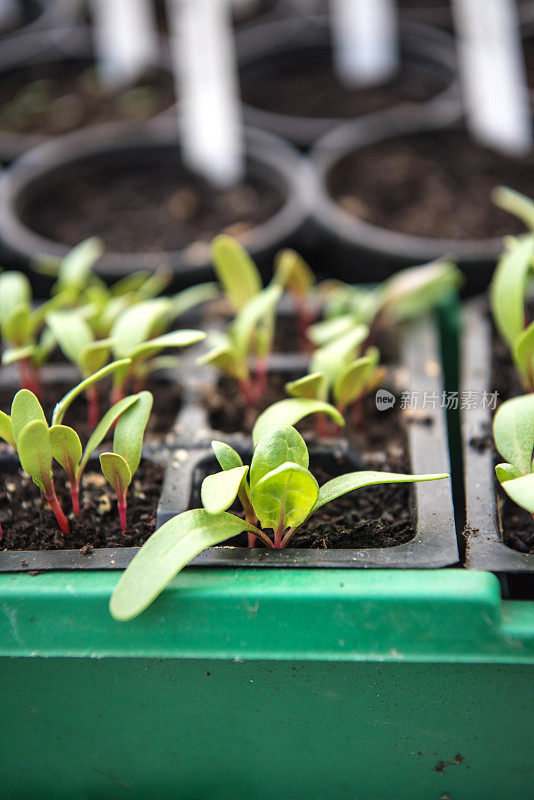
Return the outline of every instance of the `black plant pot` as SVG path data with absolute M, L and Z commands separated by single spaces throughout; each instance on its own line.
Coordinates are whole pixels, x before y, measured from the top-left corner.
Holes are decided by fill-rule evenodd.
M 180 165 L 180 147 L 175 122 L 171 120 L 153 119 L 140 128 L 125 124 L 117 124 L 80 131 L 44 144 L 28 152 L 3 173 L 0 179 L 0 239 L 22 264 L 27 266 L 36 254 L 43 253 L 61 257 L 69 251 L 69 246 L 32 230 L 31 223 L 25 222 L 25 207 L 38 196 L 56 191 L 59 185 L 67 186 L 71 180 L 101 175 L 108 170 L 119 169 L 122 173 L 134 175 L 141 169 L 166 167 L 168 163 Z M 279 201 L 277 209 L 269 217 L 250 228 L 241 239 L 259 265 L 271 269 L 271 257 L 277 249 L 295 240 L 307 216 L 308 190 L 307 171 L 302 168 L 299 156 L 290 146 L 275 137 L 253 130 L 246 130 L 247 178 L 257 181 L 264 191 L 274 192 Z M 176 285 L 184 285 L 212 278 L 208 242 L 219 230 L 206 232 L 202 243 L 189 242 L 179 250 L 164 251 L 161 247 L 152 247 L 151 251 L 127 252 L 107 251 L 96 266 L 97 272 L 107 279 L 114 279 L 139 269 L 156 270 L 165 264 L 174 272 Z M 100 231 L 96 228 L 86 233 L 98 235 Z
M 49 27 L 55 24 L 61 3 L 56 0 L 18 0 L 19 13 L 7 21 L 5 27 L 0 27 L 0 36 L 3 47 L 11 37 L 24 33 L 43 32 Z
M 90 29 L 82 27 L 56 28 L 12 37 L 0 48 L 0 78 L 7 81 L 20 70 L 33 69 L 37 71 L 30 81 L 36 80 L 41 69 L 44 76 L 51 69 L 55 80 L 56 71 L 84 70 L 94 65 L 94 54 Z M 50 133 L 9 131 L 0 125 L 0 161 L 8 163 L 29 149 L 55 137 Z M 174 86 L 170 73 L 164 95 L 165 103 L 157 112 L 162 114 L 174 105 Z M 163 58 L 157 68 L 162 72 L 167 72 L 167 63 Z M 115 121 L 111 119 L 99 119 L 99 125 Z M 89 127 L 91 123 L 86 124 L 82 123 L 75 128 Z M 140 118 L 139 123 L 145 121 Z M 118 114 L 115 119 L 119 120 Z
M 315 186 L 314 196 L 316 201 L 313 218 L 318 231 L 317 262 L 328 252 L 338 271 L 338 276 L 353 282 L 382 280 L 400 267 L 423 263 L 446 256 L 457 262 L 466 275 L 466 291 L 472 293 L 481 291 L 487 287 L 496 259 L 502 250 L 502 238 L 506 232 L 519 233 L 524 229 L 514 218 L 495 209 L 502 231 L 501 236 L 474 238 L 418 235 L 388 228 L 385 224 L 365 221 L 339 204 L 332 195 L 332 180 L 345 176 L 345 159 L 361 154 L 361 165 L 366 162 L 366 148 L 401 146 L 406 153 L 418 153 L 418 138 L 439 143 L 439 135 L 464 137 L 464 131 L 456 123 L 441 125 L 434 115 L 421 110 L 416 114 L 405 114 L 346 123 L 321 139 L 312 152 Z M 440 221 L 440 210 L 428 207 L 423 190 L 413 186 L 414 169 L 405 177 L 399 169 L 400 178 L 388 194 L 382 187 L 383 197 L 375 193 L 375 183 L 370 179 L 373 190 L 368 192 L 376 212 L 389 211 L 392 204 L 411 213 L 416 209 L 420 215 Z M 441 146 L 443 179 L 439 178 L 439 200 L 454 210 L 462 189 L 456 188 L 454 182 L 462 184 L 473 168 L 470 161 L 465 169 L 449 165 L 455 158 L 455 147 Z M 507 182 L 507 175 L 485 180 L 483 165 L 479 173 L 489 186 L 480 201 L 490 203 L 490 194 L 495 185 L 504 183 L 528 193 L 528 188 L 514 185 L 519 173 L 523 183 L 528 179 L 531 160 L 524 162 L 505 161 L 516 170 Z M 431 161 L 418 168 L 418 175 L 434 177 L 435 173 Z M 390 175 L 393 168 L 388 162 L 381 175 Z M 357 196 L 362 184 L 352 181 Z M 380 172 L 368 173 L 377 175 L 377 185 L 381 176 Z M 491 162 L 494 155 L 487 155 Z M 453 183 L 449 185 L 449 175 Z
M 306 116 L 299 112 L 299 96 L 296 92 L 294 113 L 279 112 L 262 108 L 259 104 L 247 100 L 247 81 L 261 91 L 263 81 L 267 78 L 276 80 L 279 75 L 281 87 L 293 74 L 303 72 L 302 89 L 306 91 L 306 73 L 318 62 L 331 60 L 328 20 L 326 16 L 306 18 L 306 25 L 297 19 L 279 21 L 251 28 L 239 37 L 240 80 L 244 97 L 244 112 L 247 123 L 274 132 L 302 146 L 308 146 L 348 117 L 332 116 L 326 92 L 322 116 Z M 401 27 L 401 56 L 402 62 L 413 84 L 423 81 L 435 87 L 434 93 L 423 104 L 449 119 L 457 118 L 460 114 L 459 93 L 456 77 L 456 59 L 451 38 L 444 32 L 422 25 L 403 23 Z M 385 111 L 404 104 L 400 99 L 386 106 Z M 308 78 L 310 92 L 316 91 L 313 78 Z M 379 107 L 373 114 L 382 113 Z
M 534 553 L 521 552 L 507 545 L 504 540 L 502 508 L 505 498 L 504 493 L 498 493 L 494 472 L 495 455 L 492 436 L 492 409 L 479 401 L 485 393 L 492 393 L 492 324 L 488 314 L 486 301 L 476 299 L 465 307 L 462 355 L 462 373 L 461 388 L 479 399 L 477 403 L 469 405 L 462 410 L 462 438 L 466 503 L 466 524 L 464 532 L 466 566 L 472 569 L 487 570 L 499 573 L 521 573 L 534 572 Z

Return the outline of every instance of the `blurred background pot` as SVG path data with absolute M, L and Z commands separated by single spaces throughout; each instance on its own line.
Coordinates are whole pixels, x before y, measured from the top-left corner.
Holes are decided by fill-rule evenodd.
M 245 180 L 238 186 L 220 192 L 183 167 L 175 121 L 157 119 L 135 127 L 121 123 L 79 131 L 36 147 L 12 164 L 0 177 L 0 237 L 17 262 L 27 267 L 38 253 L 63 257 L 73 244 L 92 235 L 102 236 L 107 249 L 97 266 L 98 273 L 111 280 L 140 269 L 155 270 L 166 264 L 174 273 L 176 284 L 188 284 L 213 277 L 210 262 L 210 240 L 223 230 L 239 238 L 259 264 L 271 270 L 270 259 L 277 249 L 294 241 L 306 218 L 304 174 L 300 157 L 288 144 L 262 131 L 246 130 L 247 163 Z
M 379 280 L 403 266 L 423 263 L 446 255 L 457 260 L 467 276 L 467 290 L 475 291 L 487 286 L 495 261 L 502 249 L 502 236 L 523 232 L 523 224 L 493 205 L 490 192 L 496 185 L 506 185 L 531 195 L 532 155 L 520 160 L 509 158 L 475 144 L 464 129 L 456 125 L 440 126 L 437 120 L 422 113 L 417 117 L 399 114 L 380 119 L 347 123 L 323 138 L 314 149 L 312 156 L 316 172 L 314 220 L 318 230 L 318 261 L 327 253 L 343 278 L 353 281 Z
M 159 114 L 174 106 L 175 96 L 172 74 L 162 64 L 146 72 L 135 86 L 116 92 L 107 92 L 99 80 L 94 60 L 90 33 L 87 28 L 58 28 L 12 37 L 0 47 L 0 160 L 8 162 L 28 149 L 52 137 L 94 124 L 116 121 L 140 121 Z
M 250 28 L 239 37 L 240 83 L 246 123 L 274 132 L 304 147 L 309 145 L 347 118 L 361 117 L 402 105 L 412 107 L 421 104 L 447 112 L 451 120 L 460 114 L 459 93 L 456 77 L 456 59 L 452 39 L 444 32 L 427 26 L 412 24 L 401 24 L 401 75 L 387 84 L 363 90 L 345 89 L 332 72 L 332 54 L 327 16 L 307 17 L 309 24 L 304 26 L 295 20 L 274 22 Z

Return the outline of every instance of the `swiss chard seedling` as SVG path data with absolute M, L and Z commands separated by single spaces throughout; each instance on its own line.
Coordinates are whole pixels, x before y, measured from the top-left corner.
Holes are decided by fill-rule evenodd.
M 110 601 L 111 614 L 118 620 L 131 619 L 143 611 L 161 592 L 178 572 L 198 553 L 244 531 L 261 541 L 268 549 L 286 548 L 300 527 L 322 506 L 356 489 L 378 484 L 438 480 L 448 475 L 410 475 L 370 471 L 352 472 L 332 479 L 320 486 L 309 468 L 309 454 L 304 440 L 292 426 L 286 426 L 268 431 L 256 444 L 250 467 L 243 465 L 240 456 L 227 445 L 216 441 L 213 446 L 222 471 L 206 478 L 201 489 L 203 508 L 185 512 L 173 518 L 153 534 L 133 560 L 119 581 Z M 245 519 L 227 511 L 237 499 L 241 501 Z
M 499 261 L 490 285 L 490 303 L 495 326 L 510 349 L 511 355 L 524 387 L 527 391 L 534 391 L 534 321 L 528 321 L 526 308 L 529 290 L 534 274 L 534 234 L 528 234 L 516 239 L 511 237 L 506 240 L 504 252 Z M 516 214 L 526 221 L 529 217 L 534 221 L 534 203 L 521 195 L 501 187 L 494 195 L 500 205 L 508 210 L 514 210 Z
M 286 384 L 286 390 L 291 396 L 326 401 L 332 398 L 336 407 L 343 416 L 349 406 L 354 405 L 357 422 L 361 424 L 362 420 L 361 413 L 363 396 L 378 386 L 384 375 L 384 370 L 379 366 L 380 352 L 375 346 L 368 347 L 362 355 L 359 349 L 369 334 L 369 328 L 363 324 L 355 324 L 351 330 L 337 338 L 330 341 L 315 351 L 311 359 L 309 374 Z M 318 433 L 323 436 L 327 433 L 324 417 L 320 416 L 318 420 Z
M 533 462 L 534 440 L 534 395 L 530 394 L 508 400 L 501 405 L 495 415 L 493 425 L 494 440 L 497 449 L 506 462 L 496 465 L 496 475 L 504 491 L 516 503 L 525 509 L 534 517 L 534 467 Z
M 115 429 L 112 452 L 105 452 L 100 455 L 100 462 L 103 473 L 108 482 L 112 485 L 116 492 L 121 528 L 124 533 L 126 529 L 127 495 L 128 488 L 140 463 L 144 431 L 149 418 L 153 402 L 153 398 L 150 392 L 144 391 L 137 394 L 137 400 L 120 415 Z
M 81 479 L 89 458 L 104 438 L 116 420 L 133 406 L 140 402 L 140 395 L 135 395 L 124 399 L 109 410 L 92 434 L 84 450 L 75 429 L 63 424 L 64 415 L 75 398 L 86 389 L 88 382 L 96 382 L 122 366 L 121 362 L 105 367 L 75 387 L 56 405 L 50 428 L 37 396 L 28 389 L 21 389 L 14 397 L 10 416 L 0 411 L 0 436 L 17 452 L 21 465 L 44 494 L 55 516 L 61 530 L 66 534 L 69 529 L 68 522 L 56 496 L 51 467 L 54 458 L 63 468 L 68 476 L 74 514 L 79 512 L 79 488 Z

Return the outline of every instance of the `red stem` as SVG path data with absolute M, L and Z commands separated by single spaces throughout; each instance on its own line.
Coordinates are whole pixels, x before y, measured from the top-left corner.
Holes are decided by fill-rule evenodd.
M 86 390 L 88 405 L 88 424 L 91 429 L 95 429 L 98 424 L 99 420 L 99 400 L 98 389 L 96 385 L 92 385 Z
M 126 489 L 123 491 L 117 490 L 117 502 L 119 514 L 121 529 L 122 533 L 125 533 L 127 526 L 126 516 L 127 506 L 127 502 L 126 497 L 127 491 Z
M 124 388 L 123 384 L 118 384 L 114 383 L 112 390 L 112 406 L 118 402 L 123 399 L 125 395 L 124 392 Z
M 31 391 L 39 398 L 41 395 L 41 388 L 38 373 L 31 363 L 30 358 L 26 358 L 19 361 L 20 380 L 22 388 L 25 388 Z
M 314 319 L 314 314 L 313 310 L 305 300 L 298 300 L 296 303 L 298 332 L 299 345 L 302 352 L 306 353 L 312 349 L 308 334 L 308 330 Z
M 283 522 L 283 519 L 281 519 L 277 528 L 274 533 L 274 540 L 273 545 L 274 549 L 281 549 L 282 547 Z
M 254 391 L 250 380 L 248 377 L 245 379 L 240 381 L 240 390 L 244 404 L 248 407 L 251 407 L 255 405 L 255 400 Z
M 80 510 L 79 501 L 79 484 L 74 477 L 73 478 L 69 478 L 72 506 L 74 514 L 79 514 Z
M 49 485 L 45 487 L 45 496 L 55 516 L 61 531 L 65 534 L 69 534 L 70 531 L 68 521 L 60 505 L 55 492 L 52 480 Z
M 266 395 L 268 384 L 268 376 L 267 361 L 265 357 L 257 358 L 256 364 L 255 375 L 256 381 L 255 396 L 256 402 Z
M 322 439 L 327 438 L 329 433 L 328 429 L 327 420 L 323 414 L 317 414 L 316 417 L 316 429 L 318 437 Z

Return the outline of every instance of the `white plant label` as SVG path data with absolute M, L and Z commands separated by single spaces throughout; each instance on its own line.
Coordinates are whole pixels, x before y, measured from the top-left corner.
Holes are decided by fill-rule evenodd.
M 454 0 L 453 6 L 456 28 L 459 35 L 458 51 L 468 126 L 473 136 L 481 143 L 510 154 L 520 156 L 529 151 L 532 145 L 532 125 L 521 42 L 515 0 Z
M 103 80 L 112 87 L 128 86 L 134 83 L 146 68 L 158 62 L 158 41 L 152 0 L 91 0 L 94 19 L 94 36 L 97 61 Z
M 223 187 L 235 184 L 242 178 L 244 171 L 244 145 L 238 89 L 237 69 L 233 34 L 231 26 L 231 10 L 229 0 L 167 0 L 172 33 L 171 44 L 177 90 L 184 162 L 190 169 L 203 175 L 214 184 Z
M 398 37 L 396 3 L 392 0 L 330 0 L 332 33 L 334 46 L 334 65 L 339 78 L 348 85 L 370 85 L 377 84 L 389 78 L 398 68 Z

